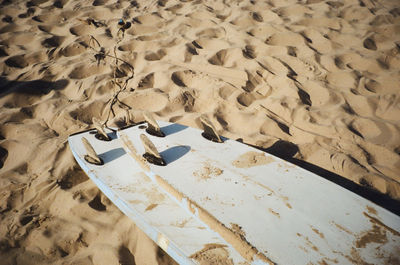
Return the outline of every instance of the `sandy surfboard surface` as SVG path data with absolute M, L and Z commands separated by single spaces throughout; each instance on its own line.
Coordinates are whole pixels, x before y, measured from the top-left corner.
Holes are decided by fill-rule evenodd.
M 132 1 L 99 0 L 87 1 L 58 0 L 2 1 L 0 6 L 0 259 L 6 264 L 172 264 L 172 260 L 109 201 L 78 167 L 68 147 L 67 139 L 70 134 L 93 127 L 93 117 L 103 122 L 109 117 L 109 125 L 120 126 L 143 120 L 143 110 L 152 112 L 157 119 L 198 127 L 200 114 L 206 114 L 221 135 L 257 146 L 278 156 L 308 165 L 322 174 L 332 173 L 331 180 L 339 177 L 375 190 L 394 200 L 400 200 L 400 101 L 399 96 L 400 72 L 400 6 L 398 1 L 228 1 L 192 1 L 188 0 Z M 119 30 L 118 21 L 131 22 L 124 30 Z M 117 92 L 118 98 L 110 111 L 110 101 Z M 386 199 L 387 208 L 393 207 L 393 201 Z M 349 257 L 350 262 L 357 262 L 357 257 Z

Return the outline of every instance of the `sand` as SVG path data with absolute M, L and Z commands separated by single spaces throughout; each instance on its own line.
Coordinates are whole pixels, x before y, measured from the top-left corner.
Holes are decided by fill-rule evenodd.
M 136 1 L 94 0 L 89 1 L 55 0 L 10 1 L 3 0 L 0 5 L 0 258 L 4 264 L 170 264 L 174 262 L 107 199 L 79 168 L 68 147 L 67 139 L 70 134 L 93 127 L 93 117 L 114 127 L 144 120 L 143 111 L 149 111 L 158 119 L 201 128 L 200 116 L 204 115 L 213 123 L 218 134 L 271 151 L 284 157 L 297 159 L 334 173 L 353 182 L 378 191 L 400 201 L 400 5 L 397 0 L 295 1 L 182 0 Z M 118 20 L 132 23 L 123 30 L 119 30 Z

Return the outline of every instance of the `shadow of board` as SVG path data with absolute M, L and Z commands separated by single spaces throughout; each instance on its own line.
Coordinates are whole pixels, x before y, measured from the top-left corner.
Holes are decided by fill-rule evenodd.
M 268 148 L 262 148 L 255 146 L 252 147 L 280 158 L 298 166 L 311 172 L 352 192 L 382 207 L 399 216 L 400 216 L 400 202 L 390 197 L 386 194 L 381 193 L 375 190 L 366 183 L 358 184 L 337 174 L 315 165 L 293 157 L 299 150 L 297 145 L 283 140 L 279 140 L 270 147 Z M 337 198 L 331 198 L 334 200 Z
M 0 77 L 0 97 L 3 97 L 9 94 L 13 93 L 29 95 L 40 96 L 45 95 L 49 93 L 54 90 L 61 90 L 65 88 L 69 83 L 69 81 L 65 79 L 62 79 L 54 81 L 37 80 L 29 81 L 15 81 L 9 80 L 4 77 Z

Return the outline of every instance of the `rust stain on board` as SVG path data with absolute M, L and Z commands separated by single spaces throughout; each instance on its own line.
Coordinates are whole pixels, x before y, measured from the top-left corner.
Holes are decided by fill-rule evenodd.
M 353 264 L 359 264 L 368 265 L 372 265 L 371 263 L 367 263 L 361 256 L 359 252 L 353 247 L 351 249 L 350 255 L 344 255 L 344 256 L 347 260 Z
M 386 232 L 380 227 L 376 225 L 373 225 L 372 229 L 363 233 L 361 237 L 355 242 L 355 246 L 358 248 L 365 248 L 367 244 L 372 243 L 379 243 L 383 244 L 387 243 L 388 239 L 387 240 Z
M 246 234 L 245 231 L 242 230 L 242 227 L 237 224 L 233 223 L 231 223 L 231 230 L 236 234 L 237 234 L 242 237 L 245 238 Z
M 318 246 L 317 248 L 309 238 L 308 236 L 305 236 L 300 233 L 296 233 L 297 236 L 302 238 L 306 241 L 306 245 L 312 249 L 313 250 L 317 252 L 319 252 Z
M 379 226 L 392 233 L 393 235 L 398 236 L 400 237 L 400 232 L 399 232 L 388 226 L 376 218 L 364 212 L 363 211 L 364 217 L 365 215 L 368 219 L 369 217 L 369 221 L 374 224 Z
M 377 215 L 377 213 L 376 209 L 370 206 L 366 206 L 366 208 L 369 214 Z
M 324 239 L 325 238 L 323 233 L 319 231 L 319 230 L 312 226 L 310 226 L 314 233 L 316 233 L 320 238 Z
M 341 225 L 334 222 L 332 222 L 338 229 L 347 233 L 351 235 L 353 235 L 353 233 L 348 229 L 342 226 Z
M 271 213 L 277 217 L 280 218 L 280 214 L 279 213 L 274 211 L 270 208 L 268 209 L 270 213 Z
M 388 243 L 387 232 L 389 232 L 396 236 L 400 236 L 400 233 L 392 228 L 381 222 L 381 221 L 365 212 L 362 213 L 368 218 L 372 225 L 372 228 L 369 230 L 364 232 L 360 235 L 354 245 L 358 248 L 365 248 L 368 244 L 373 243 L 384 244 Z
M 319 261 L 317 261 L 318 264 L 322 265 L 326 265 L 333 264 L 331 263 L 337 264 L 339 263 L 337 259 L 333 259 L 325 257 L 323 258 Z

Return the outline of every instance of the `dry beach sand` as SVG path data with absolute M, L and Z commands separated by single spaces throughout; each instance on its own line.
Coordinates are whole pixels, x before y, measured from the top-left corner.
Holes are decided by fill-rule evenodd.
M 199 116 L 205 113 L 221 135 L 257 146 L 280 156 L 327 170 L 353 182 L 378 191 L 400 201 L 400 4 L 398 0 L 295 1 L 185 0 L 134 1 L 92 0 L 88 1 L 54 0 L 11 1 L 3 0 L 0 5 L 0 257 L 1 264 L 172 264 L 172 260 L 160 249 L 107 199 L 79 168 L 68 147 L 67 139 L 70 134 L 93 127 L 92 117 L 105 121 L 109 115 L 109 126 L 119 126 L 143 120 L 143 110 L 150 111 L 158 119 L 199 127 Z M 120 17 L 133 24 L 123 32 L 117 30 Z M 118 97 L 110 113 L 110 101 L 118 91 Z

